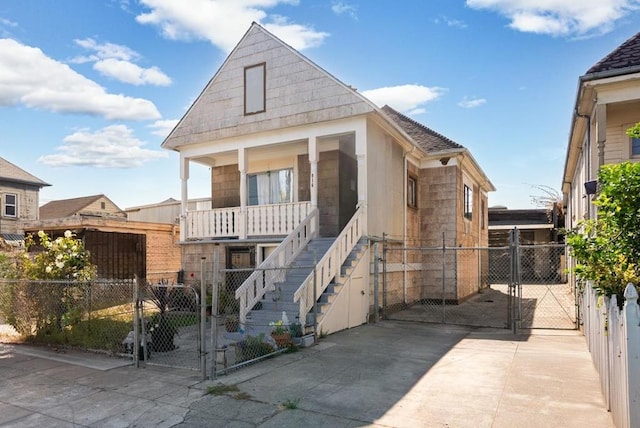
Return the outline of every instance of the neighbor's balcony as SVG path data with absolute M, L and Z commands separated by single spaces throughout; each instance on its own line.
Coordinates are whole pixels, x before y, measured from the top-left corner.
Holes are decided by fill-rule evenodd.
M 247 206 L 244 214 L 239 207 L 188 211 L 184 223 L 187 240 L 211 238 L 234 238 L 244 239 L 248 237 L 279 236 L 286 236 L 296 228 L 308 215 L 311 209 L 310 201 L 268 205 Z

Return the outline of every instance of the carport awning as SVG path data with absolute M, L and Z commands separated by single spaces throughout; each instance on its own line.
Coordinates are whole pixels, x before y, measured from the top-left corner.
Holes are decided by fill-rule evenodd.
M 2 238 L 6 241 L 23 241 L 24 239 L 24 235 L 20 234 L 14 234 L 6 233 L 2 233 L 0 236 Z

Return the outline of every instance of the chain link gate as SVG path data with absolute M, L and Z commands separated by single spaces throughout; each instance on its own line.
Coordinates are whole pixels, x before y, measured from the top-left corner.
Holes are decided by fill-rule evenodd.
M 180 284 L 161 284 L 142 285 L 137 291 L 136 308 L 133 333 L 130 341 L 136 364 L 143 361 L 147 364 L 204 371 L 202 345 L 205 341 L 203 334 L 200 298 L 198 291 L 193 287 Z M 134 347 L 133 343 L 140 344 Z
M 574 293 L 564 277 L 565 246 L 561 244 L 537 245 L 519 245 L 518 232 L 514 229 L 508 246 L 502 247 L 432 247 L 404 247 L 401 242 L 383 239 L 382 271 L 381 310 L 384 318 L 425 322 L 499 328 L 527 328 L 576 329 L 576 310 Z

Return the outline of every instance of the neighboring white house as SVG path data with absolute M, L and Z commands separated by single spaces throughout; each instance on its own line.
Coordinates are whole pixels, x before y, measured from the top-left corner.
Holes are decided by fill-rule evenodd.
M 285 267 L 315 242 L 322 242 L 331 247 L 317 264 L 317 296 L 321 296 L 331 286 L 333 297 L 320 322 L 326 333 L 366 322 L 371 311 L 369 250 L 367 237 L 390 235 L 411 244 L 441 245 L 444 231 L 449 246 L 488 246 L 487 194 L 495 189 L 467 149 L 387 106 L 380 108 L 254 22 L 161 147 L 179 152 L 182 186 L 180 228 L 184 270 L 197 273 L 202 256 L 210 260 L 215 248 L 222 248 L 222 266 L 237 267 L 234 261 L 243 261 L 249 267 L 262 262 L 264 267 Z M 208 210 L 189 208 L 189 167 L 194 162 L 211 168 L 211 204 Z M 234 291 L 241 302 L 241 319 L 252 319 L 251 309 L 274 287 L 272 282 L 250 277 Z M 308 278 L 292 287 L 293 302 L 300 307 L 288 319 L 299 318 L 304 323 L 313 301 L 312 281 Z M 479 288 L 476 275 L 474 287 L 451 289 L 451 299 L 464 298 Z M 347 260 L 356 268 L 341 269 Z
M 574 228 L 580 220 L 595 216 L 595 207 L 591 202 L 593 194 L 587 187 L 594 187 L 599 168 L 604 164 L 618 163 L 626 161 L 640 162 L 640 140 L 627 137 L 625 130 L 640 121 L 640 32 L 618 47 L 593 66 L 579 79 L 564 170 L 562 188 L 567 208 L 566 227 Z

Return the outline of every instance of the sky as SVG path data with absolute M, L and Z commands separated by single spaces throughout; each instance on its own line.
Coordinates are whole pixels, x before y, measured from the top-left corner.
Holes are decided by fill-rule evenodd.
M 640 0 L 218 0 L 0 0 L 0 156 L 52 185 L 41 190 L 40 203 L 103 193 L 122 209 L 181 197 L 178 155 L 159 146 L 180 119 L 254 20 L 347 85 L 355 87 L 378 106 L 387 104 L 469 149 L 497 190 L 489 194 L 489 206 L 504 205 L 511 209 L 536 207 L 531 198 L 543 194 L 540 188 L 560 189 L 579 75 L 640 30 Z M 192 167 L 189 189 L 189 197 L 210 197 L 209 171 L 205 168 Z

